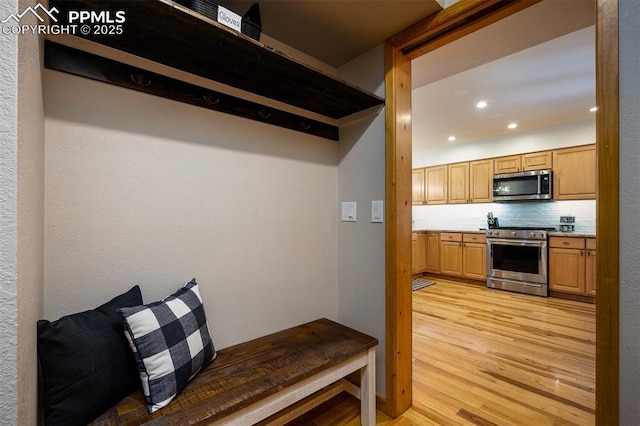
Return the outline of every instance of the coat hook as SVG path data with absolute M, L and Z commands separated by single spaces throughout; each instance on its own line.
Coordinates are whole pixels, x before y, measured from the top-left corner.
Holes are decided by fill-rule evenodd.
M 305 121 L 301 121 L 301 123 L 300 124 L 303 129 L 307 130 L 311 129 L 312 125 L 309 123 Z
M 220 98 L 216 97 L 215 98 L 213 94 L 208 93 L 203 96 L 203 97 L 206 103 L 210 105 L 215 105 L 219 103 L 220 102 Z
M 139 72 L 135 73 L 131 73 L 131 79 L 134 83 L 139 85 L 142 86 L 148 86 L 151 84 L 151 80 L 147 78 L 146 77 L 143 73 Z
M 260 109 L 258 112 L 259 116 L 264 119 L 266 119 L 270 118 L 272 114 L 268 110 L 264 109 Z

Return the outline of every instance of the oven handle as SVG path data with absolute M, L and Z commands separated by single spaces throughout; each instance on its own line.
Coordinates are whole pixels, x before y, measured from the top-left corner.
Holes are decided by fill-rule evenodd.
M 517 246 L 529 246 L 533 247 L 538 246 L 543 246 L 547 244 L 547 241 L 532 241 L 528 240 L 506 239 L 487 239 L 487 242 L 489 245 L 494 244 L 506 245 Z

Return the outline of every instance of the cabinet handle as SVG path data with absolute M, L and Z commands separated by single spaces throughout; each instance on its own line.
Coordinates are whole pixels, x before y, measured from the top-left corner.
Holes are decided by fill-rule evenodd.
M 568 245 L 571 244 L 567 241 L 563 241 L 562 244 L 564 245 Z
M 581 250 L 581 256 L 585 255 L 584 254 L 584 251 Z

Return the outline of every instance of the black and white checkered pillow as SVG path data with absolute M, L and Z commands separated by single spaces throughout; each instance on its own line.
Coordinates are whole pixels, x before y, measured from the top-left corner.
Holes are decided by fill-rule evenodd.
M 133 307 L 119 308 L 118 312 L 123 320 L 125 332 L 136 359 L 148 410 L 152 413 L 168 405 L 171 401 L 186 385 L 200 369 L 215 358 L 216 353 L 208 331 L 205 314 L 197 282 L 193 279 L 175 293 L 158 302 Z

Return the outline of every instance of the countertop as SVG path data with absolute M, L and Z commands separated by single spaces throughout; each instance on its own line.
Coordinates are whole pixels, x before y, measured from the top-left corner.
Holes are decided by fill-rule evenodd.
M 457 229 L 454 230 L 450 229 L 440 229 L 418 228 L 414 228 L 411 232 L 430 232 L 439 233 L 443 232 L 460 233 L 470 233 L 485 234 L 486 229 L 463 229 L 465 230 Z M 594 238 L 596 237 L 595 233 L 573 232 L 566 232 L 552 231 L 548 232 L 548 236 L 572 237 L 579 238 Z

